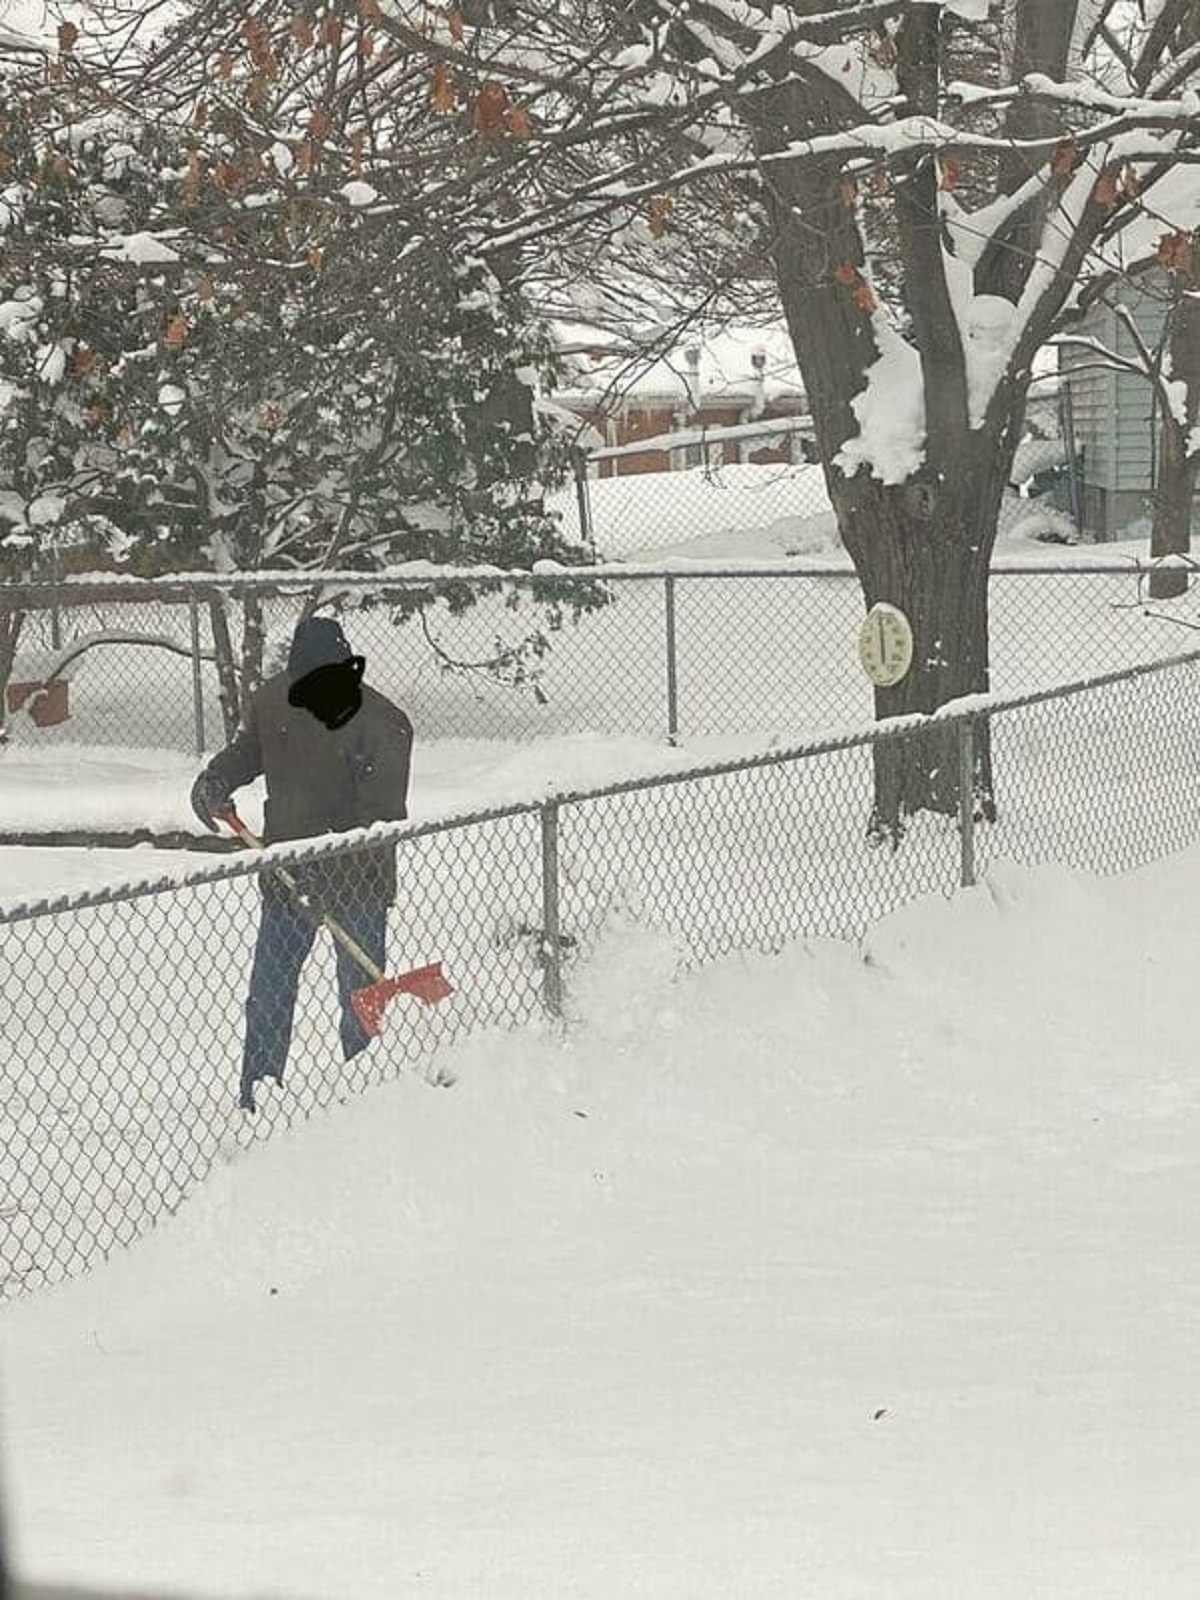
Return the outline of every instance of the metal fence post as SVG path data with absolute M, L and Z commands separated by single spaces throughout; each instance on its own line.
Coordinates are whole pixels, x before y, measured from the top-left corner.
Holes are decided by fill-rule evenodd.
M 678 734 L 678 699 L 676 633 L 675 578 L 669 575 L 664 578 L 666 662 L 667 726 L 668 743 L 675 744 Z
M 57 538 L 53 538 L 50 545 L 50 556 L 52 591 L 50 614 L 51 644 L 53 651 L 58 652 L 62 647 L 60 592 L 62 577 Z
M 964 887 L 973 886 L 976 882 L 975 859 L 974 731 L 972 718 L 966 716 L 959 724 L 958 737 L 959 759 L 959 819 L 961 854 L 960 884 Z
M 587 545 L 594 562 L 596 555 L 590 496 L 587 475 L 587 458 L 583 451 L 574 452 L 573 462 L 581 540 Z
M 206 740 L 201 663 L 200 629 L 198 600 L 194 591 L 189 591 L 190 628 L 195 741 L 197 757 L 204 754 Z
M 1067 486 L 1069 509 L 1078 537 L 1082 537 L 1084 530 L 1084 511 L 1081 463 L 1075 428 L 1073 399 L 1070 383 L 1061 386 L 1059 397 L 1060 425 L 1067 453 Z M 1152 429 L 1151 438 L 1155 436 Z
M 541 806 L 542 908 L 543 998 L 546 1009 L 553 1016 L 560 1016 L 562 1011 L 561 945 L 559 911 L 558 839 L 559 808 L 556 803 Z

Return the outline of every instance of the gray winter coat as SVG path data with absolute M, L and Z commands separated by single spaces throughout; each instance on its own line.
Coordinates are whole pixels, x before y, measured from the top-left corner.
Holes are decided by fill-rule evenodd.
M 413 730 L 408 716 L 382 695 L 364 684 L 360 709 L 346 724 L 331 731 L 306 708 L 288 704 L 289 675 L 284 671 L 267 680 L 252 697 L 246 717 L 230 744 L 208 763 L 204 775 L 228 795 L 261 775 L 266 775 L 265 842 L 276 843 L 406 818 Z M 309 864 L 299 876 L 303 888 L 332 910 L 334 904 L 381 898 L 390 905 L 396 897 L 395 846 L 383 845 Z

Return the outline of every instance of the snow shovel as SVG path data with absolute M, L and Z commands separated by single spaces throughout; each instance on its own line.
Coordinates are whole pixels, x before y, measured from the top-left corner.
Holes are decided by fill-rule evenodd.
M 453 993 L 453 987 L 443 974 L 441 962 L 435 962 L 392 977 L 386 975 L 351 936 L 321 908 L 313 904 L 299 887 L 292 875 L 285 868 L 272 868 L 289 893 L 312 919 L 328 928 L 331 934 L 371 979 L 371 984 L 351 992 L 351 1004 L 365 1033 L 370 1037 L 379 1036 L 386 1002 L 400 993 L 410 994 L 426 1005 L 437 1003 Z M 262 849 L 262 843 L 245 825 L 232 806 L 215 814 L 249 847 Z

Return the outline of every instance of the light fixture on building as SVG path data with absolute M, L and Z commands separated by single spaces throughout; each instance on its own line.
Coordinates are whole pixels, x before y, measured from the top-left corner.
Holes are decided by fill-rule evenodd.
M 751 354 L 751 363 L 755 376 L 755 396 L 751 409 L 751 417 L 755 419 L 761 416 L 765 408 L 765 371 L 767 360 L 766 351 L 758 349 Z
M 696 343 L 685 348 L 684 355 L 688 370 L 685 382 L 688 398 L 689 411 L 693 411 L 699 407 L 701 399 L 700 366 L 701 358 L 701 347 Z

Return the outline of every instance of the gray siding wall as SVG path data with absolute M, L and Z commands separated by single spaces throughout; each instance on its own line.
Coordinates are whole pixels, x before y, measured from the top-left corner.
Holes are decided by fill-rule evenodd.
M 1083 455 L 1083 483 L 1103 487 L 1112 487 L 1116 472 L 1113 420 L 1116 408 L 1115 371 L 1095 364 L 1096 358 L 1084 350 L 1067 347 L 1060 350 L 1060 368 L 1070 388 L 1076 442 Z M 1114 337 L 1112 313 L 1103 307 L 1094 307 L 1075 329 L 1080 335 L 1095 338 L 1110 346 Z
M 1115 446 L 1115 474 L 1111 487 L 1117 490 L 1149 492 L 1152 487 L 1159 421 L 1151 384 L 1133 373 L 1119 372 L 1115 374 L 1115 401 L 1113 423 Z M 1153 350 L 1162 336 L 1166 318 L 1166 306 L 1162 298 L 1138 293 L 1126 285 L 1119 298 L 1133 312 L 1143 341 Z M 1117 352 L 1123 356 L 1136 357 L 1136 347 L 1126 325 L 1114 317 Z
M 1060 351 L 1060 368 L 1071 393 L 1077 442 L 1083 451 L 1084 525 L 1095 538 L 1128 537 L 1133 524 L 1145 524 L 1151 515 L 1160 418 L 1150 383 L 1136 374 L 1092 366 L 1087 351 L 1064 349 Z M 1164 276 L 1155 271 L 1136 284 L 1127 282 L 1119 291 L 1120 301 L 1132 311 L 1143 341 L 1153 351 L 1162 335 L 1167 311 Z M 1122 356 L 1136 356 L 1136 347 L 1122 320 L 1106 307 L 1094 307 L 1074 331 L 1095 338 Z

